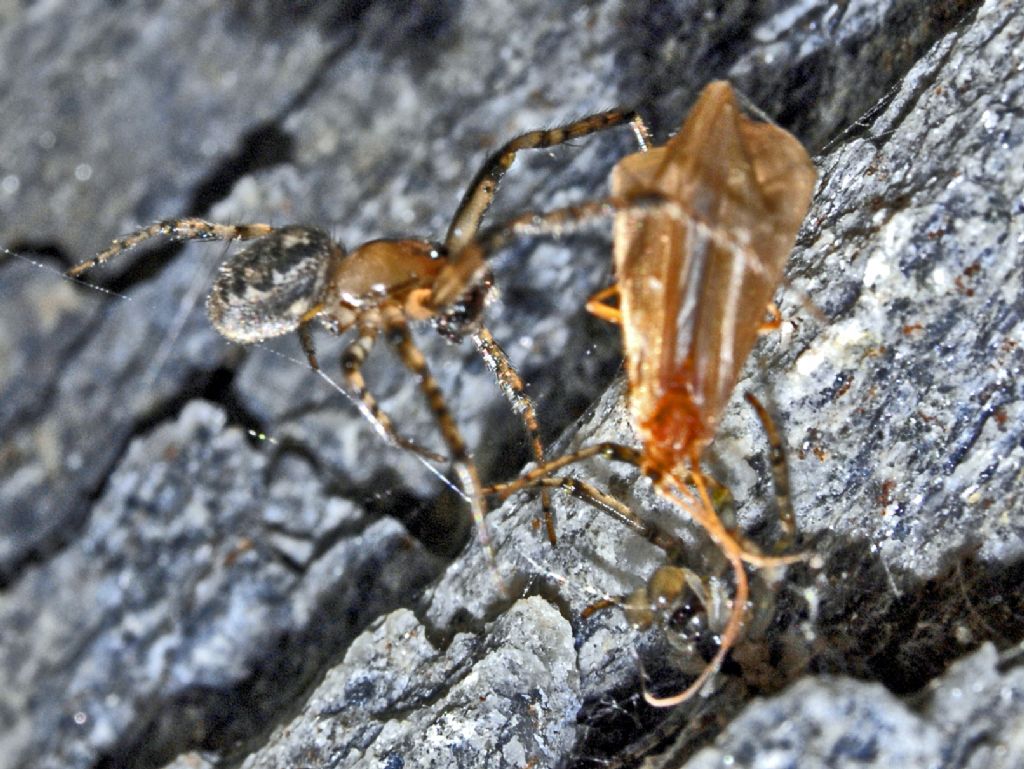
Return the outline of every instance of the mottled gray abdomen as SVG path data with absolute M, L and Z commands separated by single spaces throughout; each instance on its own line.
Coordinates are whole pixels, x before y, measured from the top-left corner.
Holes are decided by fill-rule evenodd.
M 328 272 L 332 259 L 342 256 L 343 250 L 324 232 L 304 226 L 287 226 L 273 231 L 232 256 L 222 264 L 207 301 L 207 311 L 213 326 L 225 337 L 241 343 L 250 343 L 281 335 L 296 329 L 303 318 L 321 301 L 326 287 Z

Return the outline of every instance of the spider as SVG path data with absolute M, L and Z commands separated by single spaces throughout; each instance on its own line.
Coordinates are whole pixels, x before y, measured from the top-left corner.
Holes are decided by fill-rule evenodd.
M 480 225 L 502 179 L 520 150 L 551 147 L 623 124 L 631 125 L 641 146 L 646 146 L 647 128 L 635 112 L 616 109 L 594 114 L 553 129 L 529 131 L 509 140 L 487 158 L 469 184 L 442 242 L 420 239 L 372 240 L 349 252 L 322 230 L 307 225 L 220 224 L 193 217 L 158 221 L 115 240 L 107 249 L 67 270 L 72 278 L 158 236 L 174 241 L 253 241 L 221 264 L 206 303 L 211 324 L 224 338 L 243 344 L 255 343 L 295 331 L 311 368 L 320 370 L 310 326 L 317 320 L 333 335 L 354 331 L 354 338 L 344 349 L 340 362 L 344 383 L 355 396 L 361 412 L 387 441 L 434 461 L 446 460 L 400 435 L 367 386 L 360 371 L 380 335 L 418 381 L 471 508 L 479 539 L 493 567 L 494 551 L 484 519 L 486 511 L 478 472 L 439 386 L 409 332 L 410 321 L 428 320 L 443 337 L 455 343 L 469 335 L 527 430 L 535 460 L 542 462 L 544 457 L 535 410 L 511 361 L 481 321 L 484 307 L 493 279 L 486 267 L 461 279 L 457 271 L 443 270 L 457 253 L 478 245 Z M 556 543 L 555 525 L 546 496 L 543 505 L 548 539 Z M 444 273 L 444 297 L 435 296 L 436 281 Z

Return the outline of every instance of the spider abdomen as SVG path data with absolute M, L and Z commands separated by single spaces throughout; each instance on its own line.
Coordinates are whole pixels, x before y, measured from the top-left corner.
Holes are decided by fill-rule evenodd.
M 330 264 L 344 254 L 342 248 L 325 233 L 314 228 L 302 226 L 287 226 L 273 231 L 231 257 L 222 264 L 207 301 L 207 309 L 210 320 L 219 333 L 235 342 L 252 343 L 294 331 L 321 303 L 326 289 Z

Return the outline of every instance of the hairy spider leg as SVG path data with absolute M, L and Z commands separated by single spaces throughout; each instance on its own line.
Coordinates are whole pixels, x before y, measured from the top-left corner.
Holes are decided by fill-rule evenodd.
M 526 393 L 522 379 L 504 351 L 487 328 L 482 327 L 472 336 L 478 351 L 495 378 L 506 399 L 521 419 L 526 429 L 535 461 L 542 462 L 544 458 L 544 451 L 534 404 Z M 552 545 L 558 543 L 554 516 L 549 494 L 542 490 L 541 498 L 542 510 L 547 536 Z
M 471 511 L 478 535 L 499 586 L 504 593 L 505 587 L 497 568 L 495 552 L 485 520 L 486 510 L 479 475 L 455 420 L 447 406 L 444 396 L 437 382 L 431 373 L 425 358 L 414 342 L 404 315 L 400 308 L 393 304 L 385 304 L 380 310 L 385 337 L 407 369 L 417 378 L 422 392 L 438 426 L 463 489 L 469 498 Z
M 258 223 L 230 225 L 212 223 L 198 218 L 183 218 L 158 221 L 115 240 L 105 249 L 95 256 L 72 267 L 66 273 L 75 278 L 83 272 L 107 261 L 116 256 L 137 246 L 145 241 L 158 237 L 165 237 L 173 241 L 197 240 L 210 241 L 252 240 L 270 234 L 274 228 L 270 225 Z
M 769 446 L 769 456 L 777 513 L 784 536 L 777 542 L 775 548 L 777 552 L 787 549 L 795 541 L 797 532 L 794 511 L 792 506 L 787 459 L 782 437 L 769 411 L 753 393 L 747 391 L 743 397 L 754 410 L 764 429 Z
M 398 433 L 389 415 L 381 408 L 362 375 L 362 367 L 374 345 L 381 325 L 379 313 L 371 311 L 359 319 L 357 337 L 345 347 L 340 358 L 340 367 L 346 387 L 356 400 L 356 404 L 364 418 L 373 425 L 384 440 L 433 462 L 446 462 L 447 458 L 422 446 Z M 298 331 L 301 343 L 311 368 L 317 371 L 321 370 L 310 331 L 307 322 L 300 325 Z
M 475 239 L 483 217 L 494 199 L 497 187 L 521 150 L 549 148 L 627 123 L 632 127 L 641 152 L 650 148 L 650 134 L 641 116 L 633 110 L 613 109 L 590 115 L 555 128 L 530 131 L 510 139 L 488 157 L 471 182 L 458 207 L 449 227 L 444 244 L 449 255 L 456 255 Z M 441 305 L 448 303 L 442 299 Z
M 641 116 L 636 111 L 615 109 L 587 116 L 557 128 L 527 132 L 508 141 L 487 159 L 474 178 L 463 197 L 449 227 L 444 244 L 449 258 L 434 284 L 430 301 L 433 308 L 441 313 L 459 297 L 467 285 L 474 285 L 486 271 L 486 259 L 493 253 L 487 240 L 479 232 L 482 219 L 494 198 L 499 182 L 511 166 L 519 150 L 547 148 L 598 132 L 628 123 L 632 128 L 641 152 L 649 151 L 651 144 L 650 133 Z M 528 214 L 511 221 L 523 223 L 535 215 Z M 494 244 L 495 249 L 508 242 L 508 238 Z M 492 234 L 508 225 L 488 229 Z
M 444 457 L 429 451 L 398 434 L 390 417 L 380 408 L 374 395 L 368 388 L 362 375 L 362 367 L 376 341 L 381 322 L 379 313 L 371 312 L 359 320 L 357 337 L 345 347 L 340 359 L 340 365 L 344 381 L 349 390 L 358 398 L 360 411 L 368 421 L 378 427 L 385 438 L 397 443 L 400 447 L 413 451 L 436 461 L 445 461 Z
M 620 500 L 588 483 L 572 476 L 545 476 L 534 480 L 531 484 L 515 490 L 508 490 L 508 484 L 496 484 L 484 488 L 485 495 L 496 495 L 506 498 L 517 490 L 526 490 L 531 487 L 541 487 L 561 490 L 601 511 L 630 528 L 637 534 L 665 552 L 669 561 L 676 560 L 686 546 L 682 538 L 653 522 L 647 520 L 636 514 Z M 595 611 L 592 606 L 582 612 L 585 618 Z M 618 605 L 614 600 L 607 605 Z
M 749 245 L 739 242 L 727 232 L 713 226 L 675 200 L 655 193 L 647 196 L 627 199 L 612 196 L 542 212 L 528 212 L 481 230 L 476 240 L 467 244 L 460 255 L 450 262 L 480 264 L 482 270 L 487 259 L 515 241 L 523 238 L 538 237 L 560 239 L 577 234 L 599 230 L 618 214 L 637 215 L 659 214 L 692 227 L 698 234 L 719 246 L 731 249 L 743 258 L 744 267 L 759 275 L 764 275 L 766 271 L 762 262 L 751 250 Z M 619 308 L 605 304 L 619 294 L 619 287 L 613 284 L 600 291 L 589 299 L 586 307 L 589 312 L 601 318 L 617 324 L 622 323 Z M 763 331 L 770 331 L 781 325 L 781 317 L 773 302 L 765 306 L 770 319 L 763 324 Z M 443 269 L 439 280 L 445 276 L 450 264 Z
M 453 217 L 446 235 L 444 246 L 450 257 L 463 252 L 466 246 L 475 240 L 483 217 L 493 201 L 499 184 L 521 150 L 548 148 L 627 123 L 631 125 L 641 150 L 646 151 L 650 145 L 650 135 L 645 123 L 636 112 L 614 109 L 591 115 L 555 128 L 530 131 L 512 138 L 495 151 L 485 160 L 468 187 Z M 538 463 L 544 462 L 544 454 L 535 405 L 526 393 L 522 379 L 504 351 L 488 331 L 482 328 L 473 335 L 477 348 L 515 412 L 520 415 L 528 434 L 534 459 Z M 467 285 L 473 285 L 481 275 L 474 267 L 464 271 L 444 269 L 432 291 L 431 304 L 434 309 L 443 309 L 458 297 Z M 553 546 L 557 541 L 556 528 L 549 494 L 542 490 L 541 503 L 547 536 Z
M 649 478 L 664 496 L 688 512 L 694 520 L 725 552 L 735 550 L 741 561 L 756 567 L 776 567 L 806 560 L 806 554 L 780 555 L 767 555 L 739 540 L 719 519 L 707 490 L 707 477 L 698 470 L 687 466 L 685 479 L 680 479 L 676 472 L 666 472 L 652 466 L 640 450 L 614 442 L 600 442 L 550 460 L 528 471 L 515 480 L 491 485 L 485 491 L 504 499 L 518 491 L 537 486 L 554 486 L 541 480 L 550 477 L 561 468 L 598 456 L 636 466 Z M 686 489 L 687 482 L 694 487 L 695 493 Z M 599 504 L 598 509 L 605 509 Z

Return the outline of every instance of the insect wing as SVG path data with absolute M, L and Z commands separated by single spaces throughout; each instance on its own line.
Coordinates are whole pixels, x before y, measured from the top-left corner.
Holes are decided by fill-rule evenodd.
M 740 110 L 730 85 L 722 81 L 707 85 L 679 133 L 664 146 L 628 156 L 617 164 L 612 174 L 612 195 L 627 201 L 664 201 L 670 204 L 618 213 L 615 224 L 615 265 L 634 419 L 645 443 L 669 441 L 674 447 L 702 447 L 713 436 L 721 413 L 754 342 L 811 199 L 816 173 L 801 143 L 781 128 L 747 118 Z

